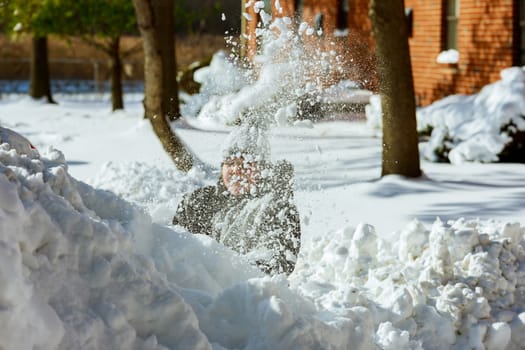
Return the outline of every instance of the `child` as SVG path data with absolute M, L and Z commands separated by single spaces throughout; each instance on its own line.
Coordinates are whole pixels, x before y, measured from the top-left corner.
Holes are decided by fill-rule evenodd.
M 291 164 L 285 161 L 272 164 L 268 161 L 269 145 L 264 131 L 257 127 L 248 125 L 240 127 L 230 134 L 223 152 L 224 159 L 221 165 L 221 175 L 217 185 L 205 187 L 185 195 L 176 212 L 173 223 L 183 226 L 191 232 L 210 235 L 223 244 L 244 255 L 264 272 L 271 274 L 284 273 L 288 274 L 293 271 L 300 245 L 300 225 L 298 212 L 293 202 L 293 169 Z

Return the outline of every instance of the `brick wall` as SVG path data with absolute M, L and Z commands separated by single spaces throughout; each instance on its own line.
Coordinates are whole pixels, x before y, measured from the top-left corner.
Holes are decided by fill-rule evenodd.
M 445 1 L 437 0 L 405 0 L 405 7 L 413 10 L 413 34 L 409 41 L 417 104 L 426 105 L 453 93 L 471 94 L 477 92 L 485 85 L 499 79 L 501 69 L 512 66 L 516 52 L 513 46 L 513 25 L 515 10 L 513 0 L 460 0 L 458 28 L 458 49 L 460 56 L 458 64 L 438 64 L 435 59 L 443 49 L 443 14 Z M 368 34 L 372 37 L 368 15 L 368 0 L 350 0 L 350 28 L 364 37 Z
M 413 8 L 414 23 L 413 36 L 410 40 L 410 46 L 416 96 L 419 105 L 425 105 L 443 97 L 455 93 L 471 94 L 479 91 L 483 86 L 500 78 L 499 72 L 504 68 L 512 66 L 514 54 L 513 43 L 513 0 L 460 0 L 458 27 L 458 49 L 460 56 L 458 63 L 449 65 L 436 63 L 436 58 L 442 50 L 442 14 L 443 9 L 441 1 L 405 0 L 405 6 Z
M 375 59 L 374 45 L 372 29 L 372 25 L 368 18 L 368 8 L 369 0 L 348 0 L 349 4 L 348 23 L 349 27 L 348 40 L 349 55 L 352 59 L 351 66 L 353 73 L 352 75 L 355 80 L 361 82 L 364 87 L 373 91 L 377 91 L 377 83 Z
M 417 104 L 426 105 L 445 96 L 456 93 L 472 94 L 479 91 L 481 87 L 499 79 L 501 69 L 512 66 L 516 56 L 514 26 L 516 13 L 514 0 L 459 0 L 458 42 L 459 60 L 458 64 L 438 64 L 435 59 L 443 49 L 443 15 L 445 0 L 405 0 L 405 7 L 413 9 L 413 36 L 409 39 Z M 348 40 L 340 44 L 348 57 L 350 74 L 343 78 L 351 78 L 364 82 L 365 86 L 373 90 L 376 88 L 375 69 L 373 50 L 373 39 L 370 21 L 368 17 L 368 0 L 349 0 L 348 22 L 349 26 Z M 324 14 L 324 29 L 327 34 L 333 33 L 336 25 L 336 0 L 303 0 L 303 20 L 312 25 L 315 15 L 320 12 Z M 281 6 L 292 9 L 294 0 L 280 0 Z

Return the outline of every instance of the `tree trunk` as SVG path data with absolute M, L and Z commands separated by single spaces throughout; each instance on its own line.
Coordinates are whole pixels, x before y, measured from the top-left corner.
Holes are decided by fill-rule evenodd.
M 375 39 L 378 70 L 379 88 L 382 102 L 383 118 L 383 150 L 382 175 L 395 174 L 411 177 L 417 177 L 421 175 L 418 146 L 418 140 L 415 110 L 415 99 L 410 59 L 407 28 L 404 16 L 404 7 L 403 0 L 371 0 L 369 13 L 373 27 Z
M 111 79 L 110 81 L 111 89 L 112 109 L 113 111 L 125 108 L 123 102 L 122 79 L 122 64 L 120 56 L 120 37 L 116 37 L 111 39 L 110 48 L 111 54 L 110 61 Z
M 153 0 L 155 18 L 158 19 L 158 36 L 162 65 L 163 90 L 162 99 L 163 108 L 170 120 L 174 120 L 179 118 L 180 114 L 178 95 L 178 89 L 176 77 L 177 73 L 176 62 L 174 29 L 174 0 Z
M 51 93 L 48 59 L 47 40 L 47 36 L 40 37 L 35 35 L 32 39 L 32 51 L 30 67 L 30 84 L 29 95 L 34 98 L 39 98 L 46 97 L 49 103 L 54 103 Z
M 247 42 L 246 38 L 247 26 L 247 21 L 244 15 L 246 11 L 246 0 L 241 0 L 241 24 L 240 45 L 240 57 L 244 59 L 245 58 L 247 57 Z
M 162 92 L 163 88 L 162 79 L 162 61 L 160 51 L 156 22 L 154 16 L 152 2 L 156 0 L 133 0 L 137 21 L 143 40 L 144 53 L 145 57 L 144 68 L 145 85 L 144 98 L 145 117 L 149 119 L 155 132 L 167 153 L 171 156 L 177 168 L 182 171 L 187 171 L 192 168 L 193 161 L 192 157 L 185 147 L 171 129 L 166 119 L 162 104 Z

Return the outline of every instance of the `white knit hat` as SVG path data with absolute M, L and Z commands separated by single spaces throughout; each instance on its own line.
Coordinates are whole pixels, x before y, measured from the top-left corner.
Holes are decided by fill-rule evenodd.
M 265 161 L 270 159 L 270 145 L 266 128 L 257 125 L 253 123 L 244 123 L 237 127 L 229 134 L 224 143 L 222 149 L 223 158 L 225 159 L 231 157 L 238 156 L 242 156 L 249 161 Z

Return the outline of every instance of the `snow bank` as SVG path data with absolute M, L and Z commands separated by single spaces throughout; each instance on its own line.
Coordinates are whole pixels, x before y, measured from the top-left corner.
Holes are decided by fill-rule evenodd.
M 149 217 L 111 193 L 97 190 L 75 180 L 68 175 L 64 158 L 59 151 L 49 150 L 40 158 L 31 158 L 19 153 L 6 142 L 0 145 L 0 272 L 0 344 L 3 349 L 83 349 L 87 348 L 106 349 L 158 349 L 177 347 L 203 349 L 210 349 L 206 337 L 199 328 L 197 319 L 192 309 L 157 270 L 151 260 L 134 252 L 132 238 L 142 231 L 152 231 L 152 226 Z
M 423 130 L 431 128 L 432 132 L 430 141 L 424 152 L 425 157 L 434 161 L 439 159 L 439 155 L 447 156 L 450 161 L 455 164 L 467 161 L 491 162 L 499 160 L 499 155 L 512 140 L 511 136 L 514 131 L 525 131 L 525 71 L 517 66 L 501 71 L 501 80 L 486 86 L 477 94 L 468 96 L 456 95 L 448 97 L 418 111 L 418 129 Z
M 51 149 L 35 159 L 19 153 L 6 142 L 0 146 L 0 233 L 0 346 L 4 349 L 164 349 L 187 349 L 234 348 L 257 349 L 301 347 L 339 346 L 346 339 L 340 331 L 316 318 L 314 305 L 291 291 L 284 277 L 262 277 L 262 273 L 234 253 L 208 237 L 191 234 L 151 223 L 151 218 L 136 207 L 107 191 L 95 189 L 74 179 L 68 173 L 63 154 Z M 150 176 L 160 175 L 147 170 Z
M 426 132 L 431 131 L 431 136 L 429 141 L 422 150 L 424 157 L 432 161 L 448 160 L 454 164 L 470 161 L 481 162 L 495 162 L 499 160 L 502 152 L 513 141 L 513 137 L 516 133 L 525 131 L 525 72 L 523 68 L 513 67 L 501 71 L 501 80 L 486 86 L 477 94 L 471 95 L 455 95 L 449 96 L 428 106 L 417 110 L 417 123 L 419 132 Z M 366 106 L 367 123 L 372 128 L 378 129 L 382 127 L 380 97 L 374 95 L 371 99 L 371 104 Z
M 0 344 L 3 349 L 165 349 L 180 349 L 243 348 L 247 349 L 345 347 L 346 338 L 340 330 L 318 319 L 312 303 L 291 291 L 284 276 L 262 277 L 262 273 L 235 254 L 208 237 L 194 235 L 151 223 L 149 216 L 110 192 L 95 189 L 70 177 L 63 156 L 59 151 L 49 150 L 40 157 L 31 158 L 19 153 L 6 142 L 0 146 L 0 233 Z

